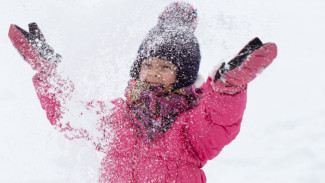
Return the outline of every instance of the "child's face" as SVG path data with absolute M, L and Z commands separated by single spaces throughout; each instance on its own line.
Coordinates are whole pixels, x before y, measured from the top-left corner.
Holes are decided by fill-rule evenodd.
M 140 79 L 141 81 L 150 83 L 151 85 L 158 86 L 162 87 L 165 93 L 170 92 L 173 88 L 174 84 L 176 80 L 177 72 L 177 66 L 171 62 L 163 59 L 157 58 L 150 58 L 142 61 L 140 72 Z

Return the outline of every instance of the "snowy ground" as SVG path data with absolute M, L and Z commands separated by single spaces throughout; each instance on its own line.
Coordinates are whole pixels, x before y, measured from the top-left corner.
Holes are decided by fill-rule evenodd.
M 321 183 L 325 182 L 325 71 L 324 45 L 325 41 L 325 2 L 320 0 L 275 0 L 271 1 L 261 0 L 204 0 L 196 1 L 189 1 L 198 9 L 199 23 L 196 33 L 200 43 L 202 53 L 201 74 L 207 76 L 212 66 L 231 59 L 250 38 L 258 36 L 263 40 L 277 43 L 279 51 L 277 59 L 266 71 L 249 86 L 249 96 L 241 132 L 235 141 L 225 148 L 221 154 L 204 167 L 209 182 L 226 183 L 248 182 L 253 183 Z M 82 99 L 95 99 L 110 100 L 122 95 L 127 82 L 129 69 L 141 41 L 147 31 L 157 23 L 157 16 L 170 1 L 130 0 L 111 1 L 97 0 L 88 1 L 84 0 L 28 0 L 1 0 L 0 33 L 0 182 L 13 183 L 52 183 L 97 182 L 97 171 L 102 154 L 96 152 L 91 145 L 83 141 L 68 141 L 50 126 L 35 94 L 31 79 L 34 73 L 14 49 L 7 36 L 9 25 L 13 23 L 25 28 L 29 22 L 37 22 L 44 33 L 48 41 L 64 58 L 61 68 L 74 82 L 78 91 L 77 95 Z

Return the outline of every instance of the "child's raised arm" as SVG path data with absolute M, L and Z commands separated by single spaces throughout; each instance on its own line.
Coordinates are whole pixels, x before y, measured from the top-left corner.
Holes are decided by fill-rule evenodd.
M 90 135 L 89 130 L 81 128 L 73 128 L 70 124 L 70 118 L 65 119 L 63 114 L 73 111 L 75 112 L 75 109 L 69 109 L 67 103 L 73 103 L 72 95 L 74 90 L 74 84 L 69 80 L 61 77 L 57 72 L 57 64 L 61 62 L 62 57 L 53 50 L 47 43 L 42 33 L 35 22 L 34 23 L 29 24 L 29 32 L 26 31 L 15 25 L 11 25 L 9 31 L 9 36 L 14 46 L 23 57 L 25 61 L 31 65 L 32 69 L 38 71 L 33 78 L 33 82 L 36 92 L 41 104 L 42 108 L 46 111 L 47 117 L 52 125 L 58 130 L 64 133 L 68 139 L 83 138 L 90 140 L 95 144 L 98 150 L 104 150 L 99 148 L 105 146 L 98 141 L 104 138 L 92 136 L 95 134 Z M 95 120 L 86 122 L 89 123 L 96 124 L 97 121 L 102 123 L 97 125 L 105 125 L 106 122 L 104 114 L 108 115 L 107 106 L 104 102 L 98 101 L 85 102 L 75 101 L 79 105 L 86 109 L 87 113 L 90 111 L 94 113 L 88 120 Z M 85 115 L 82 110 L 80 111 L 76 111 L 77 114 L 72 114 L 81 120 Z M 106 131 L 105 130 L 98 133 L 100 136 L 105 135 Z M 107 129 L 102 127 L 96 129 Z
M 243 114 L 246 106 L 247 89 L 247 83 L 253 80 L 257 74 L 261 73 L 264 68 L 271 64 L 277 54 L 277 49 L 274 43 L 263 44 L 257 37 L 250 42 L 240 51 L 238 55 L 227 64 L 222 64 L 217 70 L 212 77 L 209 77 L 207 81 L 203 86 L 204 92 L 204 96 L 201 100 L 199 106 L 190 111 L 189 118 L 189 122 L 185 129 L 185 135 L 190 139 L 190 144 L 197 154 L 203 164 L 207 161 L 218 155 L 225 145 L 229 144 L 237 135 L 239 132 Z

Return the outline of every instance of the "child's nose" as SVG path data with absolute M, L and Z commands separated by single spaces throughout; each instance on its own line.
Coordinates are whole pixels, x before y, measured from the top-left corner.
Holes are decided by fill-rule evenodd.
M 161 74 L 159 70 L 157 69 L 151 69 L 149 73 L 147 74 L 151 77 L 159 77 L 160 79 L 161 75 Z

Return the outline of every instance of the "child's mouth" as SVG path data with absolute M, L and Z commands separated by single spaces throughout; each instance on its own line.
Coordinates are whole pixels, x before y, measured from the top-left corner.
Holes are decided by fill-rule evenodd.
M 162 84 L 158 83 L 150 83 L 151 86 L 162 86 Z
M 164 85 L 160 83 L 150 83 L 149 82 L 150 86 L 162 88 L 163 90 L 164 86 Z

